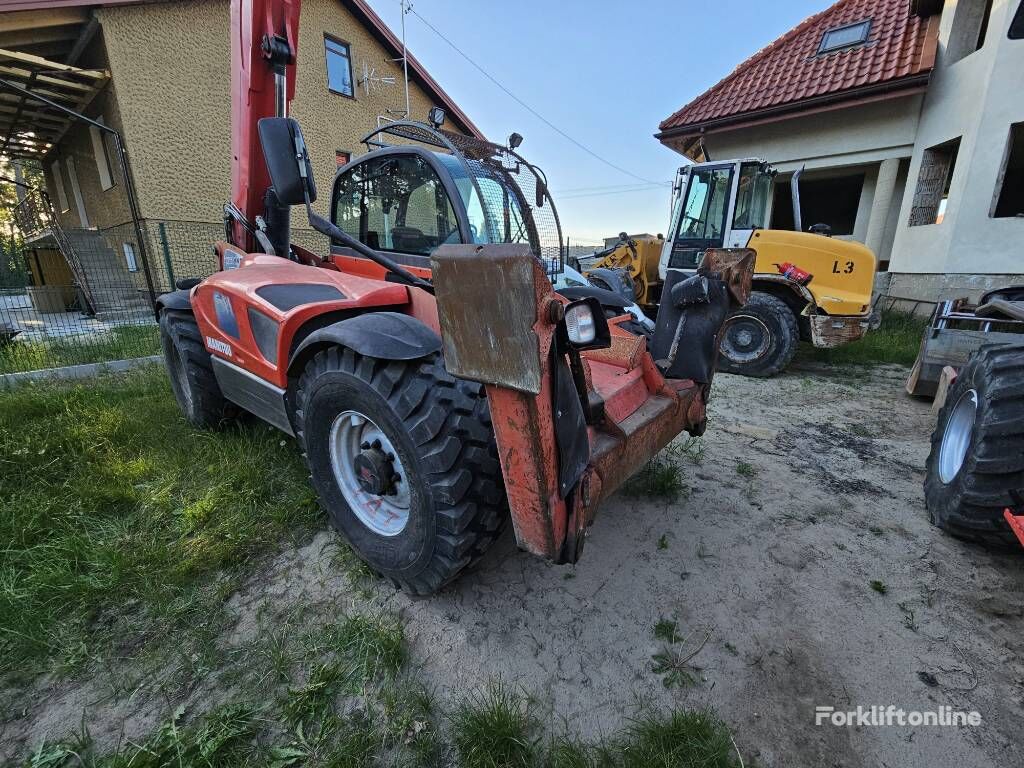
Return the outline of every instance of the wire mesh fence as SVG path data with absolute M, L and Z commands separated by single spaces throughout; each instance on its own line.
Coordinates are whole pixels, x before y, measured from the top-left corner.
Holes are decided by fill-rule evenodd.
M 0 374 L 149 356 L 159 354 L 159 337 L 153 306 L 154 299 L 184 280 L 207 277 L 217 269 L 213 243 L 224 238 L 223 223 L 143 219 L 139 229 L 145 241 L 142 247 L 133 221 L 102 229 L 66 228 L 34 211 L 32 220 L 26 219 L 29 212 L 22 210 L 19 226 L 0 242 Z M 316 251 L 327 248 L 326 238 L 311 231 L 295 230 L 292 241 Z M 40 206 L 38 199 L 27 205 Z

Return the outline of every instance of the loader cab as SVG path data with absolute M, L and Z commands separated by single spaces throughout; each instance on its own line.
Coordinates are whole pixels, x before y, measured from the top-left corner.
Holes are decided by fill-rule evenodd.
M 680 169 L 675 185 L 669 233 L 662 251 L 659 268 L 663 280 L 668 269 L 691 271 L 698 268 L 708 248 L 745 248 L 755 230 L 766 225 L 775 171 L 764 161 L 754 158 L 742 160 L 697 164 Z
M 444 244 L 527 244 L 552 272 L 560 272 L 565 263 L 560 227 L 542 172 L 506 147 L 428 127 L 418 123 L 393 123 L 372 132 L 363 140 L 372 151 L 340 168 L 334 180 L 331 203 L 331 221 L 345 233 L 376 251 L 387 253 L 399 263 L 429 270 L 431 253 Z M 331 252 L 337 255 L 357 255 L 335 238 Z

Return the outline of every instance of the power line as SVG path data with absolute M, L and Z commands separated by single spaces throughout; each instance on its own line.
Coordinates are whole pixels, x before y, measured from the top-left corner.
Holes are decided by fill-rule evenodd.
M 648 185 L 649 186 L 638 187 L 614 191 L 595 192 L 587 193 L 571 194 L 567 195 L 559 193 L 558 198 L 562 200 L 583 198 L 605 196 L 612 196 L 645 191 L 653 191 L 655 187 Z
M 555 125 L 518 97 L 507 88 L 444 35 L 412 7 L 408 10 L 418 18 L 430 29 L 476 69 L 511 98 L 554 131 L 588 154 L 611 168 L 640 181 L 650 184 L 658 183 L 638 175 L 609 161 L 604 157 L 593 151 Z
M 561 195 L 569 193 L 611 190 L 620 190 L 641 187 L 669 187 L 673 183 L 670 181 L 663 182 L 652 182 L 648 184 L 629 184 L 607 185 L 566 188 L 557 190 L 557 194 Z

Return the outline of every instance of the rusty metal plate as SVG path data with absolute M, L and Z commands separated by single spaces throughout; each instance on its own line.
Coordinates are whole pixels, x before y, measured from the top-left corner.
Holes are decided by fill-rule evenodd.
M 536 395 L 541 392 L 542 366 L 540 344 L 535 329 L 540 304 L 552 290 L 539 262 L 525 244 L 463 245 L 441 245 L 431 258 L 446 369 L 452 374 L 467 379 Z
M 867 331 L 868 323 L 867 317 L 848 317 L 817 315 L 808 315 L 813 346 L 824 348 L 834 348 L 859 339 L 863 337 Z
M 699 273 L 710 276 L 717 274 L 726 284 L 734 300 L 740 305 L 745 305 L 750 296 L 756 258 L 756 252 L 752 249 L 747 248 L 725 249 L 714 248 L 706 251 Z

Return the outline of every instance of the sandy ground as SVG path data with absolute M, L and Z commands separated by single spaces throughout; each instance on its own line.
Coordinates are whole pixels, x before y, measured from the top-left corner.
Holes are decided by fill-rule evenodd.
M 507 535 L 474 572 L 432 600 L 412 600 L 378 584 L 359 596 L 331 563 L 334 537 L 325 531 L 305 546 L 283 553 L 230 600 L 235 621 L 220 643 L 232 647 L 301 614 L 307 622 L 370 602 L 402 614 L 421 675 L 445 703 L 499 675 L 533 693 L 552 726 L 591 739 L 614 733 L 644 701 L 657 707 L 710 705 L 727 721 L 748 766 L 1004 766 L 1024 764 L 1024 556 L 992 554 L 944 535 L 928 523 L 920 488 L 933 418 L 928 404 L 904 397 L 902 368 L 878 368 L 853 380 L 827 368 L 805 365 L 769 382 L 722 375 L 716 382 L 703 459 L 678 458 L 690 494 L 675 501 L 617 496 L 605 505 L 589 535 L 583 558 L 577 567 L 551 566 L 518 551 Z M 140 737 L 180 702 L 198 709 L 232 695 L 215 674 L 194 685 L 167 688 L 156 682 L 114 695 L 102 676 L 38 687 L 19 699 L 19 711 L 0 718 L 0 742 L 9 748 L 77 728 L 84 708 L 94 738 Z M 944 706 L 980 712 L 980 727 L 841 727 L 815 724 L 816 705 L 842 710 L 892 704 L 907 710 L 935 711 Z M 682 640 L 673 646 L 678 658 L 693 655 L 686 667 L 693 684 L 667 688 L 652 670 L 652 656 L 664 646 L 652 634 L 659 617 L 677 620 Z M 869 586 L 875 579 L 887 587 L 883 595 Z

